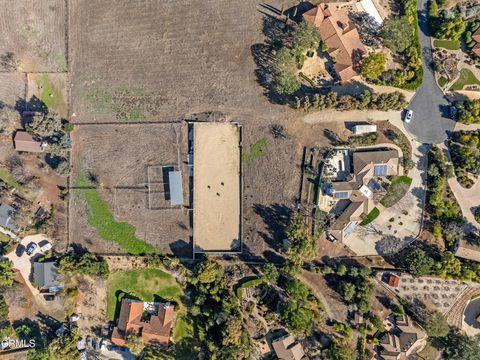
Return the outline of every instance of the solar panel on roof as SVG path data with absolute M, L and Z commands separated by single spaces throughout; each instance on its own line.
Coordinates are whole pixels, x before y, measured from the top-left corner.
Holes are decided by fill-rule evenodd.
M 336 198 L 343 199 L 348 198 L 348 192 L 335 192 L 334 197 Z
M 380 165 L 375 165 L 374 168 L 374 176 L 387 176 L 387 166 L 386 164 L 382 164 Z

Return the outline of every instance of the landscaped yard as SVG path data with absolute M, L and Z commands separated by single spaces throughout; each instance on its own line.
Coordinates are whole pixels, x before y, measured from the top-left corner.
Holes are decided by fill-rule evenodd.
M 388 187 L 386 195 L 381 199 L 380 203 L 387 208 L 392 206 L 405 196 L 412 182 L 412 178 L 405 176 L 399 176 L 394 178 Z
M 435 40 L 434 41 L 434 46 L 437 47 L 444 48 L 450 50 L 459 50 L 460 48 L 460 42 L 457 40 L 443 40 L 437 39 Z
M 476 78 L 472 71 L 467 69 L 462 69 L 460 72 L 460 76 L 458 80 L 451 86 L 450 90 L 452 91 L 456 91 L 461 90 L 467 85 L 480 85 L 480 81 Z
M 180 309 L 177 313 L 177 318 L 175 322 L 175 326 L 172 332 L 172 338 L 175 343 L 180 345 L 176 359 L 189 359 L 191 354 L 192 348 L 188 346 L 193 336 L 193 326 L 187 315 L 182 308 L 183 290 L 173 277 L 160 269 L 149 268 L 145 269 L 127 272 L 119 272 L 111 274 L 107 281 L 107 320 L 113 321 L 118 311 L 117 306 L 124 296 L 150 302 L 157 301 L 172 301 L 178 303 Z
M 55 86 L 49 78 L 48 74 L 42 74 L 37 78 L 36 82 L 37 86 L 41 89 L 40 96 L 40 100 L 50 109 L 57 111 L 61 108 L 65 106 L 63 98 L 62 89 Z
M 136 231 L 135 227 L 129 223 L 116 221 L 110 209 L 107 201 L 103 200 L 98 192 L 96 188 L 85 188 L 81 193 L 86 202 L 88 209 L 88 223 L 97 230 L 99 234 L 104 240 L 116 242 L 126 251 L 130 254 L 139 255 L 160 252 L 155 247 L 136 237 L 135 233 Z M 90 187 L 93 185 L 82 175 L 75 185 L 78 187 Z
M 446 78 L 443 76 L 441 76 L 438 80 L 438 85 L 443 88 L 447 83 L 448 82 L 447 78 Z
M 362 226 L 364 226 L 370 223 L 378 217 L 380 213 L 379 209 L 375 207 L 372 210 L 363 220 L 360 224 Z

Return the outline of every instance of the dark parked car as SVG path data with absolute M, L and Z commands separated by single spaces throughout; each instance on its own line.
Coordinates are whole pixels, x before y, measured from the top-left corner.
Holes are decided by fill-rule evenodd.
M 32 255 L 32 254 L 35 250 L 37 248 L 37 244 L 33 242 L 32 242 L 28 244 L 26 252 L 28 256 Z
M 25 246 L 21 244 L 20 244 L 16 247 L 16 251 L 15 252 L 18 257 L 21 257 L 25 251 Z
M 43 296 L 46 301 L 53 301 L 55 300 L 55 296 L 50 294 L 44 294 Z

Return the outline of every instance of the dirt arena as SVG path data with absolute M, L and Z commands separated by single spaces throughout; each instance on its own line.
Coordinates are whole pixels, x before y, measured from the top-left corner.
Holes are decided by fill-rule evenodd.
M 194 128 L 194 210 L 193 219 L 194 223 L 193 238 L 196 252 L 220 251 L 225 252 L 241 250 L 240 243 L 240 215 L 241 197 L 240 180 L 241 176 L 240 159 L 240 153 L 241 129 L 238 125 L 230 123 L 195 123 Z

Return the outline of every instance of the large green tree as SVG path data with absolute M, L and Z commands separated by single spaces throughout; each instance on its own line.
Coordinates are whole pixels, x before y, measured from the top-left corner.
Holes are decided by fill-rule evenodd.
M 417 319 L 422 326 L 430 337 L 444 337 L 448 335 L 449 331 L 449 327 L 447 322 L 443 314 L 438 311 L 434 311 L 423 308 L 418 308 L 415 312 Z
M 362 63 L 361 68 L 361 72 L 364 77 L 371 80 L 376 80 L 385 70 L 386 62 L 386 58 L 384 54 L 380 53 L 372 53 L 365 58 Z
M 302 21 L 297 28 L 294 34 L 293 45 L 294 47 L 298 48 L 303 51 L 310 49 L 317 49 L 319 46 L 321 40 L 319 31 L 317 27 L 309 23 Z
M 414 39 L 413 33 L 414 34 L 412 26 L 409 22 L 406 16 L 400 17 L 389 17 L 383 24 L 380 30 L 380 36 L 384 45 L 394 52 L 399 53 L 404 51 L 413 43 Z
M 12 264 L 13 263 L 9 260 L 0 260 L 0 288 L 5 287 L 12 287 L 14 284 L 15 275 L 13 271 Z
M 296 300 L 292 299 L 283 304 L 281 311 L 281 319 L 292 332 L 297 333 L 305 334 L 309 335 L 313 324 L 312 311 L 302 306 L 302 304 Z
M 422 276 L 430 274 L 434 263 L 433 259 L 426 254 L 423 250 L 419 249 L 415 249 L 405 256 L 403 264 L 406 270 L 412 275 L 416 277 Z
M 290 95 L 294 93 L 299 89 L 301 85 L 300 80 L 297 73 L 297 61 L 295 56 L 293 52 L 289 49 L 284 47 L 279 50 L 276 54 L 273 64 L 274 82 L 273 81 L 274 90 L 279 94 Z
M 445 349 L 443 353 L 443 359 L 450 360 L 478 360 L 480 355 L 480 342 L 478 337 L 470 337 L 465 334 L 456 332 L 451 332 L 448 336 L 446 340 L 446 344 Z
M 436 36 L 441 39 L 456 40 L 460 39 L 461 35 L 465 32 L 466 26 L 466 21 L 460 13 L 451 18 L 447 18 L 443 17 L 440 21 L 441 23 L 437 32 Z

